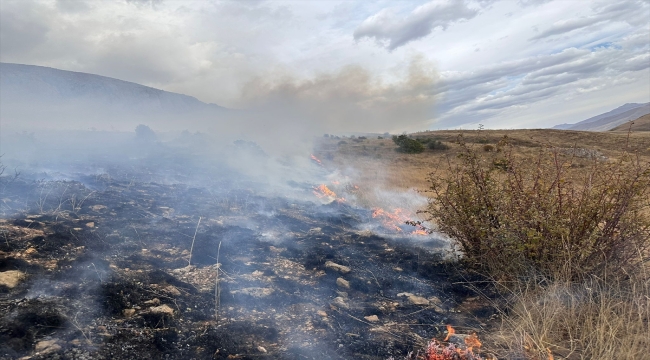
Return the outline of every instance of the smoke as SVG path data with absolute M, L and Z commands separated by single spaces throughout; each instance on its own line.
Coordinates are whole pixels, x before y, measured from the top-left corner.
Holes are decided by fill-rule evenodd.
M 397 73 L 394 81 L 389 81 L 358 65 L 350 65 L 332 73 L 323 73 L 308 79 L 302 78 L 290 73 L 271 74 L 267 76 L 258 76 L 243 86 L 239 106 L 248 110 L 239 116 L 240 123 L 250 130 L 250 136 L 264 147 L 286 153 L 292 147 L 300 146 L 301 138 L 330 133 L 374 133 L 411 131 L 426 129 L 433 117 L 434 87 L 438 76 L 434 66 L 422 56 L 414 56 L 405 68 Z

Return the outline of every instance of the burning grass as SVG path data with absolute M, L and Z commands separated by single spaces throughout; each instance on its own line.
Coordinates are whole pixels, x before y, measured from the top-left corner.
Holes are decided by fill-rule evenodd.
M 429 213 L 437 227 L 458 241 L 465 256 L 463 261 L 489 279 L 499 295 L 487 295 L 485 283 L 466 283 L 501 313 L 501 326 L 492 326 L 485 339 L 489 348 L 499 354 L 499 358 L 544 359 L 638 359 L 647 357 L 650 314 L 649 259 L 650 231 L 648 195 L 650 150 L 650 133 L 602 133 L 546 130 L 516 130 L 512 131 L 464 131 L 464 142 L 456 143 L 458 131 L 444 131 L 415 134 L 451 144 L 449 151 L 407 155 L 396 153 L 386 140 L 367 141 L 364 145 L 352 144 L 340 145 L 334 161 L 341 167 L 351 163 L 358 172 L 358 182 L 380 184 L 390 189 L 425 189 L 431 185 L 424 180 L 433 170 L 437 179 Z M 438 341 L 433 341 L 427 351 L 412 355 L 419 359 L 460 358 Z M 505 134 L 509 140 L 507 149 L 498 144 Z M 368 195 L 367 202 L 379 201 Z M 491 151 L 477 151 L 488 146 Z

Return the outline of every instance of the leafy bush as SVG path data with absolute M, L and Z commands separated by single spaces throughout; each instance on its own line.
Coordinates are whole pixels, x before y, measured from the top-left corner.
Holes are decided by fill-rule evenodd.
M 420 153 L 424 151 L 424 146 L 419 142 L 410 138 L 407 135 L 403 134 L 398 136 L 393 136 L 392 140 L 398 145 L 397 151 L 405 153 Z
M 451 169 L 447 177 L 430 177 L 431 195 L 429 206 L 425 211 L 441 231 L 453 239 L 470 265 L 482 270 L 499 279 L 509 279 L 535 271 L 551 278 L 579 279 L 585 275 L 598 273 L 606 268 L 616 271 L 647 261 L 650 242 L 650 230 L 648 190 L 650 186 L 650 166 L 627 154 L 612 162 L 593 161 L 589 167 L 576 170 L 570 166 L 575 158 L 564 156 L 552 148 L 542 149 L 534 160 L 514 156 L 511 146 L 502 142 L 497 147 L 508 151 L 486 153 L 484 158 L 460 139 L 461 151 L 458 165 Z
M 264 150 L 256 143 L 252 141 L 247 141 L 239 139 L 234 142 L 235 148 L 238 152 L 260 157 L 266 157 L 268 156 Z
M 148 126 L 141 124 L 135 128 L 136 139 L 137 139 L 142 142 L 148 142 L 155 141 L 156 139 L 156 135 L 154 131 Z
M 447 144 L 443 143 L 439 140 L 433 140 L 428 143 L 428 148 L 432 150 L 447 150 L 450 148 Z

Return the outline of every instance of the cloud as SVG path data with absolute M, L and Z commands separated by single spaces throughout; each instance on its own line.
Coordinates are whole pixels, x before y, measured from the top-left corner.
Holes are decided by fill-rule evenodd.
M 649 7 L 647 1 L 625 1 L 599 6 L 595 6 L 595 14 L 578 18 L 562 20 L 554 23 L 545 30 L 530 39 L 531 41 L 538 40 L 575 31 L 581 29 L 586 29 L 596 25 L 603 26 L 604 23 L 622 22 L 626 22 L 635 24 L 648 23 Z
M 440 120 L 439 125 L 485 122 L 503 115 L 508 109 L 525 108 L 561 96 L 565 97 L 608 88 L 622 84 L 620 80 L 636 72 L 637 81 L 649 81 L 647 71 L 650 66 L 650 55 L 645 51 L 626 51 L 619 47 L 611 47 L 592 50 L 572 48 L 566 49 L 557 54 L 541 55 L 479 68 L 472 72 L 442 72 L 438 89 L 441 100 L 439 106 L 444 114 Z M 626 80 L 625 84 L 632 83 Z
M 471 19 L 478 14 L 478 10 L 469 8 L 464 1 L 442 0 L 444 1 L 433 1 L 420 6 L 415 9 L 405 18 L 399 19 L 397 14 L 388 9 L 384 9 L 362 22 L 353 34 L 355 40 L 366 38 L 373 38 L 379 42 L 384 42 L 387 49 L 393 50 L 410 42 L 427 36 L 436 28 L 446 29 L 454 22 Z

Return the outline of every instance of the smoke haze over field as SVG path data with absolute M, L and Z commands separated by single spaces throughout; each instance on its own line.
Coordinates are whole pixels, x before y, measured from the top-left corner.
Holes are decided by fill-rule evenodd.
M 587 118 L 629 102 L 648 103 L 650 96 L 647 84 L 650 80 L 648 26 L 650 7 L 645 0 L 629 0 L 615 4 L 599 1 L 576 2 L 558 1 L 410 1 L 394 3 L 377 3 L 338 1 L 304 2 L 262 1 L 132 1 L 94 2 L 54 0 L 30 1 L 1 0 L 0 5 L 0 61 L 45 66 L 112 77 L 195 97 L 202 101 L 232 108 L 264 103 L 264 93 L 275 99 L 322 85 L 352 97 L 351 101 L 369 107 L 374 104 L 395 113 L 405 103 L 419 105 L 413 114 L 418 120 L 386 129 L 410 130 L 410 125 L 426 128 L 474 127 L 480 122 L 488 128 L 550 127 Z M 434 86 L 409 86 L 408 69 L 417 57 L 434 64 L 438 74 Z M 330 95 L 304 93 L 285 103 L 307 102 L 296 106 L 300 112 L 310 108 L 310 98 L 323 95 L 333 102 Z M 339 83 L 342 77 L 368 85 L 362 92 Z M 344 101 L 341 111 L 359 114 L 357 106 Z M 350 73 L 352 67 L 367 75 L 368 81 Z

